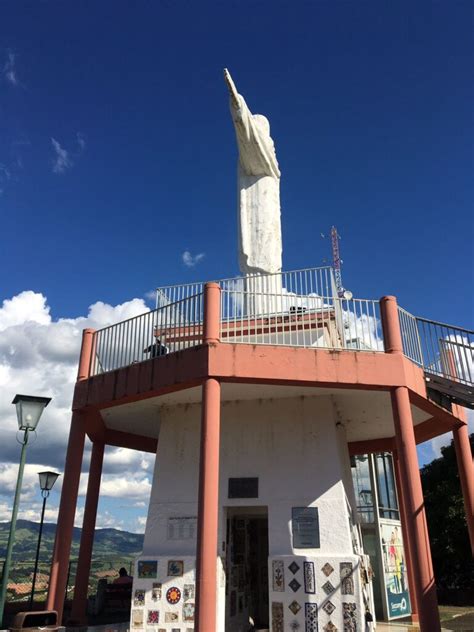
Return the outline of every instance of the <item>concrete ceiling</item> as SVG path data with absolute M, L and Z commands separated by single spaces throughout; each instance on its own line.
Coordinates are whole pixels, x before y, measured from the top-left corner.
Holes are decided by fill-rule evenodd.
M 272 384 L 259 384 L 223 383 L 221 397 L 223 402 L 258 399 L 272 399 L 302 397 L 314 397 L 331 395 L 338 418 L 345 424 L 348 441 L 359 441 L 394 436 L 394 430 L 389 392 L 293 386 L 283 386 Z M 105 409 L 101 411 L 104 422 L 108 428 L 158 439 L 160 426 L 160 412 L 162 408 L 200 403 L 201 399 L 201 387 L 194 387 L 158 397 Z M 415 426 L 428 419 L 429 415 L 412 405 L 412 413 Z

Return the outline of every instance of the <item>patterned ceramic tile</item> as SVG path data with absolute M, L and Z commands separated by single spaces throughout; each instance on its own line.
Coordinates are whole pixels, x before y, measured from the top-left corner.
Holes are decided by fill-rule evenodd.
M 317 604 L 311 603 L 305 603 L 305 632 L 318 632 L 318 608 Z
M 272 616 L 272 632 L 284 632 L 284 623 L 283 602 L 272 602 L 271 610 Z
M 300 569 L 300 567 L 294 560 L 288 567 L 290 571 L 294 574 Z
M 173 605 L 178 603 L 181 599 L 181 590 L 174 586 L 168 589 L 166 593 L 166 598 L 168 603 Z
M 179 615 L 177 612 L 169 611 L 165 613 L 165 623 L 174 623 L 179 621 Z
M 168 576 L 182 576 L 183 574 L 184 563 L 180 560 L 169 560 L 168 563 L 168 570 L 167 572 Z
M 316 590 L 315 579 L 314 562 L 304 562 L 304 580 L 305 592 L 309 594 L 315 594 Z
M 143 589 L 136 589 L 134 593 L 133 604 L 135 606 L 144 606 L 145 602 L 145 590 Z
M 329 616 L 333 613 L 336 608 L 334 604 L 330 601 L 327 601 L 322 607 L 323 609 Z
M 158 564 L 157 561 L 146 561 L 140 560 L 137 565 L 138 575 L 139 578 L 156 578 L 157 574 L 157 568 Z
M 354 583 L 352 574 L 353 572 L 353 564 L 350 562 L 341 562 L 340 565 L 341 592 L 341 594 L 346 595 L 354 595 Z
M 329 581 L 328 581 L 324 584 L 323 584 L 322 588 L 326 594 L 327 595 L 329 595 L 333 593 L 335 589 L 331 582 Z
M 143 614 L 143 610 L 141 609 L 133 609 L 132 612 L 132 627 L 136 628 L 139 627 L 143 627 L 144 619 Z
M 195 599 L 195 588 L 194 584 L 184 584 L 183 595 L 183 600 L 186 601 Z
M 289 587 L 294 591 L 292 592 L 297 592 L 301 586 L 300 582 L 297 581 L 296 578 L 294 578 L 288 583 Z
M 290 628 L 291 632 L 296 632 L 301 629 L 301 625 L 296 619 L 290 622 Z
M 326 632 L 338 632 L 338 628 L 330 621 L 323 627 L 323 631 Z
M 342 602 L 343 614 L 344 632 L 357 632 L 356 603 L 350 603 Z
M 148 610 L 147 620 L 147 624 L 150 625 L 155 625 L 159 623 L 159 611 L 157 610 Z
M 272 560 L 272 577 L 273 591 L 278 592 L 285 592 L 284 569 L 284 565 L 283 561 L 279 560 Z
M 301 605 L 295 600 L 293 600 L 293 601 L 288 607 L 295 616 L 299 611 L 301 609 Z
M 328 563 L 326 563 L 321 569 L 321 570 L 327 578 L 334 570 L 334 568 Z
M 152 586 L 151 599 L 156 602 L 160 600 L 162 596 L 162 584 L 160 583 L 156 583 L 154 582 Z
M 183 621 L 187 622 L 191 622 L 194 621 L 195 609 L 195 605 L 196 604 L 187 602 L 183 606 Z

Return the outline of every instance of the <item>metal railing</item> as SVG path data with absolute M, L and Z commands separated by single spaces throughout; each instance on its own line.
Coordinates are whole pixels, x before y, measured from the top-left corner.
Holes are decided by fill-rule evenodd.
M 260 287 L 260 291 L 267 293 L 274 293 L 276 289 L 283 288 L 289 293 L 304 295 L 332 296 L 335 292 L 334 276 L 333 269 L 329 266 L 302 269 L 271 274 L 258 274 L 239 277 L 228 278 L 215 281 L 223 291 L 231 291 L 253 285 Z M 202 293 L 206 282 L 197 282 L 186 284 L 165 286 L 156 289 L 156 308 L 180 301 L 194 295 Z
M 343 299 L 333 296 L 323 296 L 290 292 L 283 288 L 278 292 L 271 293 L 256 291 L 256 279 L 250 284 L 245 283 L 231 290 L 221 290 L 221 307 L 220 338 L 221 342 L 288 346 L 339 349 L 350 349 L 362 351 L 383 351 L 383 340 L 381 328 L 379 302 L 365 299 Z
M 398 308 L 404 354 L 424 369 L 426 373 L 471 386 L 474 381 L 474 331 L 437 322 L 414 316 L 400 307 Z
M 89 376 L 93 376 L 138 363 L 163 355 L 198 345 L 202 343 L 203 327 L 203 293 L 198 293 L 148 312 L 94 332 L 93 351 Z

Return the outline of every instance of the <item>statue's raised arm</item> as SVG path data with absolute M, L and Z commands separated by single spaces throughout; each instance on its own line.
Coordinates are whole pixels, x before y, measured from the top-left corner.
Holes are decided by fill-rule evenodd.
M 231 112 L 236 132 L 241 166 L 245 174 L 257 176 L 264 175 L 280 178 L 280 174 L 273 141 L 270 136 L 270 128 L 268 119 L 260 114 L 253 115 L 249 109 L 243 97 L 239 94 L 228 70 L 224 68 L 224 77 L 229 90 Z

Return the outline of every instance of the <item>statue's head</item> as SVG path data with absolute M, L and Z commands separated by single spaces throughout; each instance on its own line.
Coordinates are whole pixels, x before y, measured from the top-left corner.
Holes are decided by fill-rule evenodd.
M 270 136 L 270 124 L 268 119 L 263 115 L 258 114 L 254 114 L 253 119 L 259 131 L 266 136 Z

